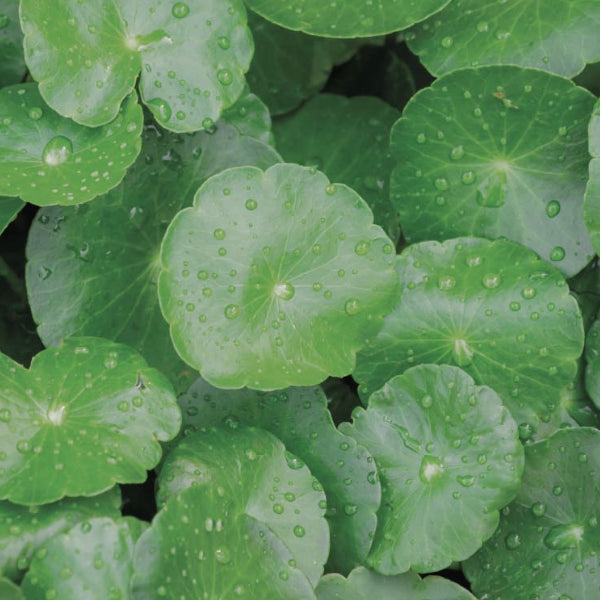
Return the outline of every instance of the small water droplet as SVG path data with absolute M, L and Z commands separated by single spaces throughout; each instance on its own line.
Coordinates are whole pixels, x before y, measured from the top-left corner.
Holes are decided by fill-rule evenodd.
M 453 38 L 449 36 L 445 36 L 447 37 L 442 38 L 441 43 L 440 41 L 442 47 L 448 49 L 452 47 L 453 45 Z
M 439 191 L 444 191 L 449 189 L 449 185 L 447 179 L 443 178 L 444 177 L 439 177 L 434 180 L 434 187 Z
M 476 174 L 472 171 L 466 171 L 462 173 L 461 178 L 461 182 L 466 185 L 469 185 L 474 183 L 476 179 Z
M 506 536 L 505 541 L 505 545 L 508 550 L 514 550 L 521 546 L 521 539 L 519 533 L 511 533 Z
M 304 527 L 300 525 L 296 525 L 293 530 L 294 535 L 299 538 L 300 538 L 304 537 L 306 532 Z
M 501 282 L 501 277 L 497 274 L 487 274 L 483 277 L 482 282 L 483 286 L 488 289 L 494 289 L 498 287 Z
M 225 307 L 224 313 L 226 318 L 232 320 L 230 319 L 234 319 L 238 317 L 240 313 L 240 308 L 238 305 L 234 304 L 230 304 Z
M 254 199 L 248 199 L 247 201 L 246 199 L 245 205 L 246 209 L 252 211 L 256 209 L 258 205 L 257 201 Z
M 233 77 L 230 71 L 226 69 L 222 69 L 217 72 L 217 78 L 220 83 L 225 86 L 226 86 L 230 85 L 233 81 Z
M 563 247 L 557 246 L 551 250 L 550 255 L 550 259 L 555 262 L 558 262 L 563 260 L 565 256 L 565 251 Z
M 359 312 L 360 308 L 360 303 L 358 299 L 353 298 L 346 301 L 344 308 L 346 313 L 351 316 L 355 315 Z
M 370 248 L 370 242 L 366 241 L 359 241 L 355 246 L 354 250 L 357 255 L 362 256 L 366 255 L 369 252 Z
M 146 105 L 150 106 L 151 110 L 156 114 L 161 121 L 169 121 L 172 115 L 172 110 L 170 105 L 164 100 L 160 98 L 154 98 L 146 101 Z
M 221 49 L 225 50 L 229 49 L 230 45 L 230 41 L 228 37 L 224 36 L 219 36 L 217 42 L 218 44 Z
M 534 502 L 536 503 L 532 504 L 531 509 L 532 514 L 536 517 L 541 517 L 545 515 L 547 508 L 546 504 L 545 504 L 541 502 Z
M 560 202 L 556 200 L 549 201 L 546 207 L 546 213 L 549 218 L 553 218 L 557 216 L 560 212 L 561 210 L 561 206 Z
M 220 564 L 228 564 L 231 560 L 231 555 L 229 551 L 226 547 L 220 547 L 215 550 L 215 557 L 216 561 Z
M 464 157 L 465 152 L 463 147 L 464 146 L 460 145 L 455 147 L 450 151 L 450 158 L 453 160 L 459 160 Z
M 214 230 L 213 234 L 215 239 L 220 240 L 221 240 L 225 239 L 226 235 L 226 234 L 225 230 L 221 228 L 218 228 Z
M 186 3 L 182 2 L 176 2 L 172 7 L 172 15 L 176 18 L 180 19 L 186 17 L 189 13 L 189 7 Z

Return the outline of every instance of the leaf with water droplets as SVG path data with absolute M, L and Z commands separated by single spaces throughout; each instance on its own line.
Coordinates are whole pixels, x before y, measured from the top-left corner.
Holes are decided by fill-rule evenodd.
M 596 406 L 600 408 L 600 320 L 596 319 L 591 326 L 586 335 L 585 357 L 586 361 L 585 372 L 585 388 Z
M 24 205 L 24 203 L 20 200 L 15 198 L 1 197 L 0 200 L 0 235 L 15 217 Z
M 295 31 L 302 31 L 313 35 L 334 38 L 350 38 L 374 36 L 394 32 L 408 27 L 434 14 L 448 4 L 449 0 L 354 0 L 350 2 L 323 2 L 323 0 L 290 0 L 286 2 L 279 0 L 247 0 L 248 6 L 262 16 L 272 22 Z
M 133 578 L 131 584 L 131 600 L 146 600 L 150 598 L 243 598 L 284 598 L 288 600 L 315 600 L 313 588 L 306 576 L 296 565 L 296 559 L 275 533 L 259 519 L 234 509 L 236 499 L 221 487 L 208 484 L 191 486 L 170 499 L 154 519 L 152 525 L 141 537 L 135 549 Z M 232 481 L 236 487 L 240 482 Z M 219 473 L 219 478 L 227 474 Z
M 29 83 L 10 86 L 0 90 L 0 194 L 19 197 L 23 200 L 41 206 L 55 204 L 72 205 L 86 202 L 114 188 L 123 178 L 126 171 L 139 155 L 143 116 L 135 93 L 127 98 L 113 121 L 103 127 L 91 129 L 60 116 L 48 107 L 40 95 L 36 84 Z
M 536 70 L 509 66 L 490 66 L 447 74 L 412 98 L 391 133 L 391 152 L 396 162 L 390 185 L 392 202 L 399 211 L 404 234 L 409 242 L 447 239 L 467 234 L 495 238 L 503 236 L 529 247 L 568 276 L 573 276 L 589 262 L 594 252 L 584 221 L 584 197 L 588 168 L 587 125 L 594 101 L 592 94 L 559 76 Z
M 370 600 L 375 597 L 379 600 L 475 600 L 474 596 L 454 582 L 439 576 L 430 576 L 423 579 L 413 572 L 409 572 L 398 576 L 383 576 L 359 566 L 346 578 L 336 573 L 331 573 L 322 577 L 316 589 L 317 600 Z
M 129 585 L 133 570 L 133 555 L 136 541 L 149 525 L 132 517 L 119 518 L 95 517 L 77 524 L 68 531 L 54 536 L 35 552 L 29 570 L 23 579 L 22 588 L 27 598 L 32 599 L 80 600 L 84 598 L 104 598 L 108 600 L 129 599 Z
M 588 130 L 589 140 L 589 153 L 591 156 L 591 160 L 589 164 L 589 176 L 585 193 L 584 209 L 586 226 L 591 236 L 591 241 L 597 253 L 600 252 L 600 99 L 595 105 L 589 124 Z
M 350 98 L 329 94 L 321 94 L 311 99 L 291 115 L 275 122 L 274 129 L 278 149 L 286 161 L 320 168 L 331 180 L 345 183 L 357 191 L 373 210 L 375 222 L 383 228 L 393 241 L 397 241 L 400 233 L 397 211 L 390 202 L 388 182 L 393 163 L 388 146 L 389 130 L 400 115 L 399 111 L 375 97 L 358 97 Z
M 113 518 L 120 516 L 121 495 L 118 487 L 114 487 L 106 493 L 89 498 L 67 498 L 51 504 L 25 507 L 6 501 L 0 501 L 0 573 L 15 581 L 19 581 L 27 569 L 36 550 L 45 542 L 59 533 L 65 531 L 77 523 L 91 518 L 105 516 Z
M 158 283 L 160 304 L 179 355 L 216 387 L 270 389 L 319 383 L 329 375 L 344 376 L 353 370 L 357 350 L 381 328 L 383 315 L 392 308 L 397 297 L 398 283 L 394 268 L 394 246 L 381 228 L 372 224 L 373 214 L 361 197 L 345 185 L 333 184 L 320 172 L 296 165 L 278 164 L 264 172 L 253 167 L 229 169 L 211 178 L 197 191 L 193 207 L 182 210 L 170 224 L 162 244 L 162 269 Z
M 596 600 L 598 596 L 598 570 L 600 566 L 600 537 L 598 495 L 600 484 L 600 431 L 590 428 L 573 428 L 559 431 L 546 440 L 526 446 L 523 485 L 515 500 L 502 511 L 499 528 L 478 553 L 463 564 L 465 573 L 478 597 L 499 600 L 513 600 L 517 598 L 542 598 L 550 600 Z
M 4 600 L 25 600 L 25 599 L 20 588 L 9 580 L 2 577 L 0 577 L 0 597 Z
M 40 92 L 48 104 L 61 114 L 85 125 L 93 127 L 106 124 L 116 116 L 122 101 L 132 90 L 141 71 L 139 86 L 142 99 L 162 126 L 173 131 L 188 132 L 203 129 L 209 121 L 216 122 L 223 110 L 234 104 L 243 91 L 245 83 L 244 73 L 248 70 L 253 50 L 251 35 L 246 23 L 246 13 L 242 0 L 190 0 L 186 2 L 159 0 L 151 4 L 130 0 L 107 3 L 100 1 L 48 3 L 43 0 L 22 0 L 21 5 L 21 21 L 25 37 L 24 44 L 26 61 L 33 78 L 40 83 Z
M 505 239 L 493 241 L 475 238 L 459 238 L 442 243 L 424 242 L 410 246 L 400 255 L 396 266 L 402 287 L 400 300 L 393 312 L 385 318 L 382 330 L 358 355 L 354 378 L 361 383 L 360 391 L 364 398 L 383 385 L 385 381 L 413 365 L 424 363 L 446 363 L 461 366 L 481 385 L 488 385 L 498 393 L 519 425 L 525 425 L 533 431 L 556 410 L 567 387 L 575 377 L 578 359 L 583 349 L 583 331 L 581 313 L 561 273 L 521 245 Z
M 305 462 L 311 472 L 321 483 L 327 498 L 327 518 L 331 533 L 331 540 L 328 569 L 347 574 L 355 566 L 363 563 L 371 546 L 376 524 L 376 514 L 381 498 L 381 490 L 372 456 L 352 439 L 336 430 L 327 407 L 327 400 L 321 388 L 295 388 L 269 393 L 247 390 L 219 390 L 199 378 L 178 400 L 183 414 L 182 436 L 211 424 L 238 422 L 264 428 L 279 438 L 287 448 Z
M 370 396 L 368 409 L 357 408 L 353 413 L 353 424 L 340 424 L 341 431 L 353 437 L 373 454 L 379 471 L 382 488 L 382 503 L 378 513 L 378 526 L 367 563 L 378 572 L 389 575 L 402 573 L 410 569 L 419 572 L 430 572 L 442 569 L 473 554 L 496 528 L 500 509 L 513 499 L 519 488 L 523 464 L 523 450 L 518 438 L 517 426 L 495 392 L 488 387 L 476 386 L 471 378 L 459 368 L 445 365 L 419 365 L 392 379 Z M 462 525 L 456 529 L 457 518 Z
M 269 528 L 290 550 L 298 567 L 315 586 L 322 573 L 329 549 L 329 531 L 325 518 L 325 496 L 319 483 L 300 459 L 287 451 L 281 441 L 264 429 L 242 426 L 235 422 L 222 428 L 208 427 L 186 437 L 168 455 L 161 468 L 158 483 L 157 505 L 162 505 L 183 489 L 192 486 L 215 489 L 222 490 L 220 503 L 228 507 L 229 521 L 246 516 Z M 205 524 L 208 531 L 218 534 L 220 525 L 214 520 Z
M 172 439 L 179 431 L 181 416 L 170 384 L 162 374 L 150 368 L 141 356 L 129 347 L 97 338 L 71 338 L 58 348 L 46 349 L 34 357 L 29 370 L 0 354 L 0 498 L 19 504 L 34 505 L 49 503 L 67 496 L 93 495 L 109 489 L 117 482 L 126 483 L 142 482 L 161 457 L 160 441 Z
M 272 124 L 270 112 L 266 105 L 258 96 L 246 89 L 245 91 L 235 104 L 223 112 L 222 117 L 220 122 L 235 127 L 241 135 L 253 138 L 269 146 L 274 147 L 274 137 L 271 130 Z M 218 129 L 219 124 L 215 124 L 215 129 Z
M 167 325 L 161 315 L 156 290 L 159 264 L 157 259 L 162 238 L 169 222 L 179 210 L 191 204 L 196 188 L 210 176 L 230 167 L 251 164 L 265 168 L 281 160 L 276 152 L 258 140 L 240 134 L 234 126 L 219 120 L 213 131 L 184 135 L 161 131 L 151 123 L 144 128 L 141 154 L 118 188 L 93 202 L 80 207 L 51 207 L 42 209 L 31 226 L 27 250 L 26 281 L 31 308 L 40 336 L 46 345 L 57 345 L 61 339 L 74 335 L 101 336 L 134 346 L 156 368 L 168 375 L 179 389 L 185 390 L 197 376 L 178 356 L 172 346 Z M 74 300 L 65 304 L 65 297 Z

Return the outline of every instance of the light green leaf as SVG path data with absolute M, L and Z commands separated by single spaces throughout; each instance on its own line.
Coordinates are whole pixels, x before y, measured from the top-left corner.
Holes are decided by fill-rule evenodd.
M 590 328 L 586 335 L 586 340 L 585 357 L 586 361 L 585 374 L 585 386 L 586 390 L 592 399 L 595 405 L 600 408 L 600 320 L 596 319 Z
M 375 36 L 405 29 L 435 13 L 448 4 L 449 0 L 376 0 L 352 0 L 352 2 L 324 2 L 320 0 L 291 0 L 284 3 L 279 0 L 246 0 L 249 7 L 268 20 L 287 28 L 319 36 L 338 38 L 349 38 Z
M 320 581 L 316 589 L 317 600 L 370 600 L 375 597 L 379 600 L 476 600 L 469 592 L 452 581 L 436 576 L 432 576 L 422 579 L 415 573 L 410 572 L 396 576 L 383 576 L 370 571 L 362 567 L 358 567 L 349 575 L 347 579 L 338 574 L 327 574 Z
M 229 167 L 248 164 L 267 167 L 279 161 L 279 155 L 265 144 L 246 136 L 241 136 L 234 127 L 220 121 L 212 133 L 202 132 L 186 136 L 162 131 L 150 124 L 144 129 L 142 153 L 119 187 L 92 203 L 77 207 L 54 207 L 41 210 L 31 227 L 27 249 L 26 279 L 30 303 L 40 336 L 46 345 L 57 345 L 62 339 L 72 335 L 104 336 L 131 345 L 143 354 L 151 366 L 158 368 L 171 378 L 178 388 L 185 389 L 197 377 L 174 351 L 167 326 L 160 312 L 156 290 L 159 267 L 158 255 L 163 235 L 169 222 L 180 209 L 191 204 L 194 192 L 209 176 Z
M 115 187 L 123 178 L 127 169 L 139 155 L 143 115 L 134 93 L 125 100 L 118 114 L 110 124 L 94 129 L 84 127 L 58 115 L 45 104 L 38 91 L 37 85 L 31 83 L 15 85 L 0 89 L 0 194 L 19 197 L 25 201 L 42 206 L 53 204 L 73 205 L 86 202 Z
M 399 257 L 396 267 L 402 288 L 400 300 L 394 312 L 386 317 L 383 329 L 358 356 L 354 376 L 361 384 L 363 398 L 383 385 L 388 379 L 414 365 L 425 363 L 443 363 L 454 364 L 466 370 L 479 385 L 487 385 L 498 393 L 519 425 L 522 437 L 528 437 L 557 407 L 565 390 L 574 378 L 583 345 L 582 318 L 577 304 L 558 270 L 542 261 L 531 251 L 509 240 L 500 239 L 493 242 L 475 238 L 461 238 L 443 243 L 425 242 L 409 246 Z
M 591 241 L 597 253 L 600 253 L 600 100 L 595 104 L 589 124 L 588 132 L 589 134 L 589 153 L 591 156 L 591 160 L 589 164 L 589 176 L 585 193 L 584 211 L 586 225 L 591 236 Z
M 380 476 L 382 488 L 382 503 L 378 515 L 378 526 L 367 563 L 378 572 L 389 575 L 402 573 L 411 569 L 418 572 L 430 572 L 442 569 L 473 554 L 494 531 L 498 523 L 499 510 L 514 498 L 519 488 L 523 465 L 523 449 L 519 441 L 517 427 L 498 395 L 490 388 L 477 386 L 463 370 L 453 366 L 419 365 L 388 381 L 383 388 L 370 396 L 368 409 L 357 408 L 353 413 L 353 424 L 340 424 L 341 431 L 353 437 L 373 454 Z
M 230 391 L 216 389 L 199 378 L 178 400 L 183 414 L 182 432 L 186 435 L 208 425 L 238 422 L 266 429 L 280 439 L 288 450 L 304 461 L 312 473 L 321 482 L 327 498 L 327 518 L 331 533 L 331 547 L 327 569 L 347 573 L 355 566 L 364 562 L 371 546 L 376 524 L 376 513 L 382 497 L 372 456 L 352 439 L 336 430 L 327 407 L 327 400 L 321 388 L 293 388 L 269 394 L 245 389 Z
M 265 430 L 252 427 L 243 427 L 234 422 L 223 428 L 208 427 L 182 440 L 176 448 L 170 452 L 162 466 L 158 480 L 157 505 L 161 506 L 172 497 L 187 487 L 196 486 L 215 488 L 234 519 L 245 515 L 268 527 L 290 550 L 297 566 L 315 586 L 322 573 L 329 550 L 329 530 L 324 517 L 326 502 L 321 486 L 301 460 L 286 450 L 282 442 Z
M 30 569 L 23 580 L 22 587 L 27 600 L 49 600 L 47 598 L 65 600 L 80 600 L 84 598 L 130 599 L 129 586 L 133 570 L 133 555 L 136 542 L 148 525 L 131 517 L 115 520 L 106 517 L 89 519 L 52 538 L 36 551 Z
M 1 197 L 0 200 L 0 235 L 15 217 L 24 205 L 24 203 L 20 200 L 15 198 Z
M 158 0 L 150 4 L 136 0 L 116 0 L 110 3 L 94 0 L 82 3 L 75 0 L 49 3 L 44 0 L 21 0 L 21 22 L 25 37 L 24 44 L 26 61 L 33 78 L 40 83 L 40 92 L 48 104 L 61 114 L 87 126 L 105 125 L 114 118 L 124 97 L 130 93 L 141 70 L 139 86 L 142 98 L 162 126 L 174 131 L 187 132 L 211 127 L 224 109 L 232 105 L 242 93 L 253 50 L 252 38 L 246 24 L 246 15 L 242 0 L 188 0 L 181 2 Z
M 589 158 L 587 150 L 587 125 L 594 101 L 593 95 L 561 77 L 536 70 L 509 66 L 495 66 L 455 72 L 441 78 L 412 98 L 391 133 L 391 151 L 396 163 L 390 186 L 392 201 L 400 213 L 400 221 L 408 241 L 442 240 L 464 235 L 483 236 L 493 238 L 504 236 L 527 246 L 570 276 L 581 270 L 595 254 L 583 218 L 583 205 Z
M 52 504 L 25 507 L 5 501 L 0 502 L 0 573 L 17 582 L 29 567 L 34 552 L 44 543 L 59 533 L 66 531 L 77 523 L 95 517 L 106 516 L 115 518 L 120 515 L 121 495 L 118 487 L 114 487 L 106 493 L 89 498 L 64 499 Z
M 359 97 L 349 98 L 328 94 L 322 94 L 314 97 L 293 114 L 275 122 L 274 131 L 278 148 L 285 161 L 316 167 L 324 172 L 330 180 L 347 184 L 360 194 L 373 211 L 375 222 L 383 228 L 393 241 L 397 241 L 400 233 L 397 211 L 390 202 L 389 178 L 393 163 L 388 146 L 389 131 L 400 115 L 399 111 L 375 97 Z
M 357 48 L 358 42 L 351 40 L 337 40 L 312 36 L 280 27 L 264 19 L 250 11 L 248 17 L 255 44 L 255 52 L 247 77 L 250 87 L 268 106 L 273 115 L 284 114 L 299 106 L 301 102 L 324 87 L 334 66 L 342 63 L 351 57 Z
M 271 116 L 265 103 L 258 96 L 247 90 L 234 105 L 225 111 L 222 116 L 222 122 L 232 125 L 243 135 L 254 138 L 270 146 L 274 146 L 274 139 L 271 129 Z
M 331 375 L 344 376 L 353 370 L 357 350 L 381 327 L 383 315 L 392 308 L 397 297 L 398 281 L 393 269 L 394 247 L 382 230 L 372 224 L 372 212 L 355 192 L 343 185 L 331 184 L 322 173 L 296 165 L 277 164 L 265 172 L 252 167 L 229 169 L 209 179 L 196 193 L 193 207 L 181 211 L 170 224 L 162 244 L 162 269 L 158 284 L 161 309 L 170 326 L 173 343 L 181 357 L 214 386 L 228 388 L 280 389 L 292 385 L 312 385 Z
M 4 600 L 25 600 L 23 595 L 21 589 L 9 580 L 4 578 L 0 577 L 0 597 Z
M 0 87 L 21 82 L 25 75 L 26 69 L 23 52 L 23 36 L 20 25 L 19 18 L 19 0 L 3 0 L 0 16 L 0 56 L 2 56 L 2 61 L 0 64 Z
M 25 369 L 4 355 L 0 355 L 0 451 L 3 456 L 0 498 L 21 504 L 32 505 L 49 503 L 67 496 L 94 495 L 110 488 L 117 482 L 142 482 L 161 457 L 160 441 L 172 439 L 180 428 L 181 416 L 171 386 L 163 375 L 147 366 L 143 358 L 129 347 L 97 338 L 72 338 L 58 348 L 44 350 L 33 359 L 30 369 Z
M 417 54 L 422 62 L 431 73 L 438 76 L 465 67 L 493 64 L 511 64 L 537 68 L 571 77 L 581 71 L 587 62 L 594 62 L 600 60 L 600 40 L 597 33 L 600 22 L 600 5 L 594 0 L 554 0 L 550 2 L 539 2 L 535 0 L 511 0 L 510 4 L 503 0 L 453 0 L 442 12 L 418 25 L 405 35 L 410 49 Z
M 498 600 L 511 600 L 537 597 L 546 600 L 597 600 L 599 591 L 598 575 L 600 548 L 597 499 L 600 487 L 600 431 L 589 428 L 575 428 L 556 432 L 551 438 L 525 447 L 526 460 L 522 487 L 515 501 L 503 511 L 499 527 L 493 536 L 474 557 L 463 563 L 465 573 L 478 597 Z

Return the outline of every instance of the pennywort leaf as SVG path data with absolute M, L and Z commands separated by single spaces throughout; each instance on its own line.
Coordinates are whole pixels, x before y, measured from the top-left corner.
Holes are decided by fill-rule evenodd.
M 15 217 L 24 205 L 24 203 L 18 199 L 14 198 L 0 198 L 0 235 L 8 225 Z
M 2 57 L 2 62 L 0 65 L 0 87 L 18 83 L 22 80 L 26 72 L 23 49 L 23 36 L 19 20 L 19 0 L 4 0 L 2 4 L 2 11 L 0 14 L 0 54 Z
M 583 348 L 583 331 L 581 313 L 560 272 L 517 243 L 502 239 L 492 241 L 475 238 L 459 238 L 442 243 L 424 242 L 410 246 L 400 255 L 396 266 L 402 289 L 400 300 L 394 311 L 386 317 L 381 332 L 359 353 L 354 377 L 360 382 L 364 399 L 388 379 L 412 366 L 424 363 L 451 363 L 466 370 L 479 385 L 487 385 L 497 392 L 519 425 L 522 438 L 529 438 L 542 421 L 547 421 L 560 402 L 563 393 L 575 376 L 579 357 Z
M 585 374 L 585 388 L 596 406 L 600 407 L 600 339 L 600 322 L 597 318 L 590 328 L 586 335 L 586 340 L 585 357 L 586 361 Z
M 459 368 L 445 365 L 419 365 L 392 379 L 370 396 L 368 409 L 357 408 L 353 413 L 353 424 L 342 423 L 339 429 L 353 437 L 373 454 L 381 478 L 382 502 L 378 515 L 378 527 L 367 563 L 378 572 L 389 575 L 402 573 L 411 569 L 418 572 L 436 571 L 471 556 L 494 531 L 498 522 L 499 510 L 517 494 L 523 467 L 523 449 L 518 439 L 517 426 L 495 392 L 489 388 L 476 386 L 471 378 Z M 457 518 L 462 525 L 456 528 Z
M 9 196 L 19 196 L 22 200 L 42 206 L 53 204 L 73 205 L 86 202 L 115 187 L 123 178 L 127 169 L 139 155 L 143 115 L 134 93 L 127 98 L 113 120 L 103 127 L 92 129 L 77 124 L 70 120 L 60 116 L 48 107 L 40 96 L 37 85 L 30 83 L 10 86 L 0 89 L 0 193 Z
M 179 430 L 181 416 L 170 384 L 162 374 L 148 367 L 140 355 L 128 347 L 96 338 L 72 338 L 59 347 L 45 350 L 34 357 L 30 369 L 26 369 L 0 354 L 0 449 L 4 458 L 1 465 L 0 497 L 16 503 L 30 505 L 49 503 L 66 496 L 94 495 L 110 488 L 117 482 L 141 482 L 161 458 L 160 442 L 173 438 Z
M 587 184 L 585 195 L 584 209 L 585 213 L 585 222 L 591 236 L 591 241 L 596 252 L 600 251 L 600 100 L 595 104 L 589 124 L 589 153 L 591 156 L 591 160 L 589 164 L 589 177 Z
M 19 587 L 12 582 L 6 578 L 0 577 L 0 596 L 5 600 L 25 600 L 20 587 Z
M 329 375 L 344 376 L 353 370 L 356 352 L 367 335 L 374 335 L 396 300 L 398 281 L 393 270 L 394 246 L 380 228 L 372 224 L 372 212 L 355 192 L 343 185 L 332 184 L 317 170 L 281 163 L 265 171 L 250 167 L 229 169 L 209 179 L 196 193 L 193 207 L 180 211 L 168 228 L 161 250 L 162 268 L 158 284 L 161 309 L 170 326 L 173 343 L 180 356 L 215 387 L 271 389 L 319 383 Z
M 151 4 L 134 0 L 119 0 L 107 4 L 98 0 L 82 3 L 72 0 L 50 4 L 42 0 L 22 0 L 21 5 L 21 23 L 25 36 L 24 45 L 26 62 L 46 102 L 62 115 L 90 127 L 108 124 L 116 116 L 122 101 L 131 91 L 141 70 L 139 87 L 142 98 L 162 126 L 177 132 L 193 131 L 211 127 L 224 109 L 233 104 L 242 93 L 252 53 L 252 39 L 246 24 L 246 15 L 242 0 L 187 0 L 183 2 L 160 0 Z

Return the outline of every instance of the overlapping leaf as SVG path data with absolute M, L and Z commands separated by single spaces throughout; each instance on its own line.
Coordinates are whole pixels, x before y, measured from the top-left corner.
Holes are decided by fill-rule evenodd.
M 40 91 L 46 102 L 62 115 L 88 126 L 104 125 L 114 119 L 122 101 L 131 91 L 141 70 L 139 87 L 142 98 L 162 126 L 180 132 L 210 128 L 225 109 L 233 104 L 244 90 L 244 74 L 248 69 L 252 54 L 252 39 L 246 24 L 246 14 L 242 0 L 188 0 L 184 1 L 158 0 L 150 4 L 133 0 L 119 0 L 107 4 L 99 0 L 84 2 L 69 0 L 51 4 L 43 0 L 22 0 L 21 5 L 21 22 L 25 37 L 24 44 L 26 61 L 32 75 L 40 84 Z
M 293 162 L 315 167 L 321 170 L 333 181 L 347 184 L 360 194 L 373 210 L 375 222 L 383 228 L 393 241 L 397 241 L 400 233 L 397 212 L 390 202 L 389 178 L 393 163 L 388 146 L 389 131 L 400 115 L 399 111 L 374 97 L 359 97 L 349 98 L 323 93 L 313 98 L 291 115 L 275 122 L 274 131 L 278 149 L 286 162 Z
M 293 388 L 268 394 L 245 389 L 232 391 L 220 390 L 199 379 L 178 399 L 183 415 L 182 432 L 186 435 L 208 425 L 237 422 L 266 429 L 280 439 L 288 450 L 304 461 L 312 473 L 321 482 L 327 498 L 327 518 L 331 533 L 329 568 L 338 572 L 348 573 L 353 567 L 364 562 L 371 546 L 376 524 L 376 513 L 382 497 L 372 456 L 352 439 L 336 430 L 327 407 L 327 401 L 321 388 Z
M 72 338 L 58 348 L 44 350 L 35 357 L 29 369 L 25 369 L 4 355 L 0 355 L 0 469 L 0 498 L 21 504 L 34 505 L 49 503 L 67 496 L 94 495 L 110 488 L 117 482 L 142 482 L 161 457 L 160 441 L 172 439 L 180 428 L 181 416 L 171 386 L 163 375 L 148 367 L 142 357 L 129 347 L 96 338 Z
M 16 214 L 20 211 L 24 204 L 21 200 L 14 198 L 0 198 L 0 235 L 11 221 L 15 218 Z
M 550 3 L 531 0 L 453 0 L 442 12 L 418 25 L 406 35 L 409 46 L 433 74 L 439 75 L 464 67 L 492 64 L 512 64 L 538 68 L 571 77 L 581 71 L 587 62 L 597 62 L 600 58 L 600 42 L 597 33 L 600 22 L 600 7 L 595 0 L 554 0 Z
M 393 312 L 385 318 L 384 327 L 376 338 L 372 339 L 358 356 L 354 377 L 361 383 L 363 398 L 378 389 L 390 378 L 411 366 L 423 363 L 448 363 L 463 367 L 479 384 L 488 385 L 498 393 L 525 434 L 530 435 L 544 420 L 548 420 L 560 402 L 563 393 L 575 376 L 579 357 L 583 348 L 583 329 L 580 311 L 562 276 L 555 268 L 539 259 L 533 252 L 509 240 L 500 239 L 493 242 L 475 238 L 460 238 L 443 243 L 425 242 L 409 246 L 399 257 L 396 267 L 402 288 L 400 301 Z
M 568 276 L 575 275 L 595 254 L 584 223 L 583 207 L 589 157 L 587 150 L 587 125 L 594 101 L 593 95 L 561 77 L 536 70 L 509 66 L 494 66 L 460 71 L 443 77 L 413 97 L 391 133 L 391 150 L 396 163 L 390 184 L 392 201 L 399 211 L 404 234 L 409 241 L 441 240 L 464 235 L 495 237 L 505 236 L 533 249 L 544 259 L 553 263 Z
M 330 375 L 347 375 L 354 367 L 356 351 L 363 345 L 365 337 L 376 333 L 381 326 L 383 315 L 394 306 L 398 283 L 393 269 L 394 247 L 381 228 L 372 224 L 372 212 L 361 198 L 346 186 L 333 184 L 319 171 L 282 163 L 264 172 L 253 167 L 230 169 L 211 178 L 197 191 L 193 207 L 181 211 L 170 224 L 162 245 L 162 269 L 158 284 L 161 309 L 171 328 L 172 340 L 180 356 L 214 386 L 229 388 L 273 389 L 318 383 Z
M 586 187 L 584 208 L 586 225 L 591 235 L 591 241 L 597 253 L 600 252 L 600 101 L 598 101 L 594 107 L 592 115 L 589 124 L 589 153 L 591 156 L 591 160 L 589 164 L 589 176 Z
M 58 115 L 45 104 L 35 84 L 29 83 L 10 86 L 0 90 L 0 194 L 19 197 L 25 201 L 42 206 L 53 204 L 71 205 L 86 202 L 115 187 L 123 178 L 127 169 L 136 159 L 140 150 L 143 117 L 135 92 L 128 97 L 113 120 L 102 128 L 90 129 Z
M 20 25 L 19 18 L 19 0 L 4 0 L 2 4 L 0 16 L 0 56 L 2 56 L 2 61 L 0 64 L 0 87 L 21 82 L 26 73 L 26 69 L 23 52 L 23 36 Z
M 2 577 L 0 577 L 0 596 L 5 600 L 25 600 L 23 595 L 21 589 L 9 580 Z

